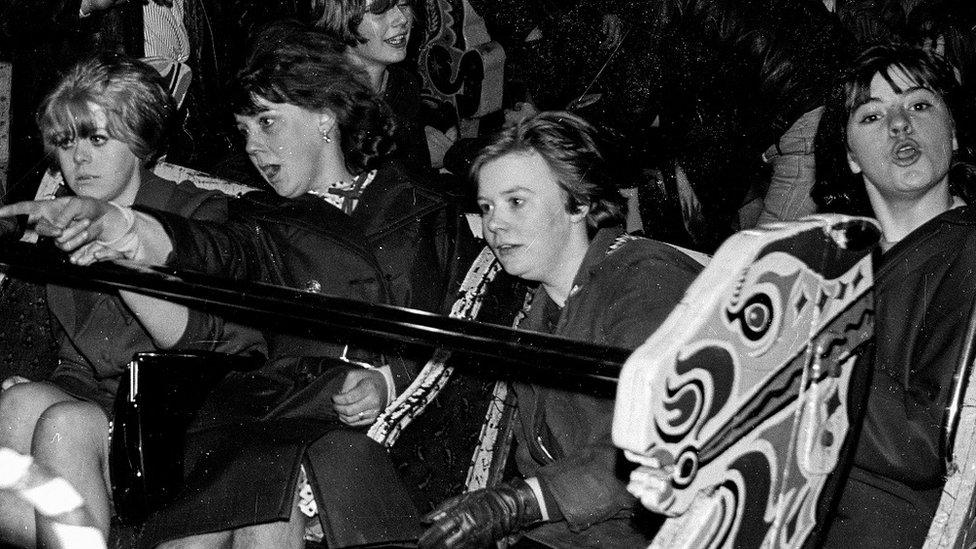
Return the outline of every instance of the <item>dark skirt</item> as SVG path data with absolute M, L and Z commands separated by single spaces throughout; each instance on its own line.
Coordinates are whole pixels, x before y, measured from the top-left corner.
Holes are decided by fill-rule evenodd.
M 351 429 L 340 422 L 333 411 L 331 397 L 340 390 L 346 373 L 357 366 L 329 358 L 303 358 L 277 361 L 253 372 L 233 372 L 224 378 L 204 405 L 186 436 L 186 484 L 173 503 L 152 514 L 143 532 L 141 546 L 152 547 L 167 540 L 289 519 L 303 461 L 319 508 L 319 516 L 330 547 L 366 543 L 396 542 L 416 536 L 420 526 L 416 511 L 400 484 L 383 448 L 366 437 L 365 429 Z

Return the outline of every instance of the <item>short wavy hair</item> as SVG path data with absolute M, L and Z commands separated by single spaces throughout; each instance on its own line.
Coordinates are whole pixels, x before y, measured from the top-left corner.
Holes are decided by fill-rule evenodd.
M 312 19 L 314 26 L 331 34 L 347 47 L 355 47 L 368 41 L 358 32 L 358 28 L 367 12 L 381 14 L 404 2 L 404 0 L 375 0 L 371 6 L 367 7 L 369 0 L 312 0 Z M 412 2 L 408 0 L 407 4 L 412 17 L 413 11 Z
M 126 144 L 145 166 L 151 166 L 161 155 L 175 119 L 176 106 L 158 72 L 143 62 L 117 54 L 106 53 L 81 61 L 67 71 L 55 87 L 41 102 L 36 114 L 36 122 L 44 138 L 45 150 L 49 158 L 53 158 L 54 148 L 67 140 L 91 137 L 97 130 L 91 105 L 96 105 L 104 111 L 107 119 L 106 130 L 109 136 Z
M 871 93 L 871 80 L 880 73 L 895 90 L 899 89 L 889 73 L 894 68 L 900 69 L 917 84 L 924 86 L 940 96 L 947 106 L 953 121 L 959 148 L 954 152 L 949 173 L 950 192 L 972 203 L 973 193 L 973 114 L 950 65 L 936 54 L 901 44 L 888 44 L 870 47 L 862 53 L 835 83 L 828 95 L 815 140 L 816 162 L 816 180 L 811 194 L 821 212 L 874 216 L 862 176 L 851 172 L 848 160 L 849 148 L 847 130 L 848 121 L 856 109 L 869 100 Z
M 340 146 L 347 169 L 354 174 L 362 173 L 378 166 L 395 148 L 394 139 L 395 123 L 387 104 L 373 92 L 363 71 L 351 65 L 334 39 L 322 32 L 291 22 L 274 24 L 266 28 L 257 36 L 246 66 L 238 75 L 231 97 L 231 106 L 234 113 L 241 115 L 253 115 L 264 110 L 257 102 L 258 98 L 274 103 L 291 104 L 313 112 L 331 111 L 335 115 L 340 137 Z
M 622 224 L 626 221 L 627 201 L 620 191 L 606 158 L 600 149 L 601 140 L 595 127 L 576 115 L 561 111 L 544 111 L 501 132 L 478 155 L 473 162 L 470 171 L 470 179 L 477 183 L 480 170 L 489 162 L 509 154 L 526 154 L 534 152 L 540 155 L 553 173 L 560 188 L 567 193 L 566 208 L 569 213 L 579 212 L 582 207 L 590 207 L 586 218 L 588 230 L 591 237 L 598 229 Z

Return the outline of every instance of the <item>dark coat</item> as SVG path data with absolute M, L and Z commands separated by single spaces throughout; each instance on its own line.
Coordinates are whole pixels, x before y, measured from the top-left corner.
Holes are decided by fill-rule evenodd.
M 953 387 L 953 377 L 966 340 L 967 325 L 976 303 L 976 262 L 971 251 L 976 248 L 976 211 L 971 207 L 955 208 L 925 223 L 881 256 L 875 275 L 876 316 L 875 325 L 876 354 L 865 415 L 859 436 L 850 477 L 843 488 L 836 518 L 831 526 L 825 547 L 921 547 L 937 508 L 945 480 L 945 458 L 940 447 L 944 415 Z
M 111 416 L 112 405 L 121 375 L 135 352 L 158 350 L 150 336 L 115 292 L 105 293 L 48 284 L 47 290 L 49 307 L 57 319 L 61 333 L 58 365 L 51 375 L 51 381 L 74 396 L 97 403 Z M 143 180 L 135 200 L 136 205 L 157 208 L 177 216 L 219 222 L 226 217 L 226 204 L 217 193 L 202 191 L 188 183 L 175 184 L 164 180 L 148 172 L 143 172 Z
M 544 524 L 526 533 L 530 538 L 559 547 L 644 547 L 650 542 L 630 524 L 636 500 L 626 490 L 627 472 L 617 465 L 624 459 L 610 438 L 614 398 L 540 385 L 516 383 L 520 426 L 516 427 L 518 471 L 525 477 L 539 477 L 552 516 L 556 508 L 566 520 Z M 559 312 L 542 287 L 536 290 L 527 317 L 519 324 L 520 329 L 542 331 L 576 340 L 633 349 L 642 344 L 668 316 L 702 267 L 672 246 L 651 240 L 625 236 L 618 230 L 602 229 L 591 243 L 564 307 Z
M 171 266 L 376 303 L 391 303 L 435 310 L 441 303 L 453 252 L 453 232 L 445 229 L 448 207 L 436 194 L 417 185 L 397 168 L 382 168 L 364 192 L 352 217 L 312 194 L 289 200 L 270 193 L 252 193 L 230 201 L 230 221 L 222 225 L 192 222 L 153 210 L 174 243 Z M 323 454 L 305 450 L 328 433 L 344 428 L 332 410 L 331 396 L 338 392 L 347 371 L 358 366 L 336 360 L 345 343 L 331 334 L 299 333 L 277 326 L 264 329 L 269 345 L 269 363 L 254 372 L 229 374 L 215 390 L 190 431 L 187 447 L 188 485 L 176 502 L 151 518 L 143 542 L 148 546 L 173 538 L 289 518 L 303 455 L 317 502 L 323 501 L 319 479 L 328 478 L 334 463 L 321 463 Z M 397 389 L 403 389 L 416 373 L 416 363 L 387 348 L 379 348 L 388 356 Z

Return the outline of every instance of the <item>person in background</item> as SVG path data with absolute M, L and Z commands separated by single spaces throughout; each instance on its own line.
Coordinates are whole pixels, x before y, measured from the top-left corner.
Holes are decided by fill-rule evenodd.
M 409 0 L 315 0 L 312 10 L 312 25 L 329 33 L 345 46 L 345 52 L 351 62 L 366 71 L 371 88 L 383 97 L 393 112 L 397 125 L 395 139 L 398 149 L 397 157 L 410 169 L 425 176 L 432 166 L 424 126 L 421 116 L 420 80 L 418 75 L 398 65 L 406 59 L 409 40 L 414 21 L 413 9 Z
M 626 206 L 597 143 L 595 129 L 579 117 L 565 112 L 545 112 L 520 122 L 500 134 L 476 159 L 470 171 L 478 186 L 477 196 L 485 238 L 506 272 L 537 284 L 520 328 L 548 333 L 572 339 L 635 349 L 662 323 L 700 270 L 700 265 L 669 245 L 628 235 L 623 230 Z M 516 461 L 519 475 L 491 488 L 475 491 L 448 500 L 425 517 L 430 526 L 420 539 L 421 548 L 486 546 L 510 535 L 521 535 L 548 546 L 565 547 L 645 547 L 648 541 L 632 522 L 635 500 L 625 489 L 626 476 L 617 469 L 620 454 L 610 439 L 613 399 L 536 383 L 515 383 L 518 402 Z
M 48 305 L 59 326 L 60 348 L 57 365 L 47 380 L 34 382 L 18 376 L 4 380 L 0 394 L 0 446 L 31 454 L 71 483 L 84 498 L 99 529 L 107 536 L 111 512 L 108 472 L 108 440 L 113 401 L 121 375 L 135 352 L 159 350 L 154 341 L 154 326 L 142 323 L 140 308 L 169 309 L 169 303 L 132 294 L 103 293 L 54 285 L 47 285 Z M 187 183 L 176 184 L 153 175 L 149 170 L 163 150 L 168 130 L 173 121 L 175 108 L 159 74 L 146 64 L 117 55 L 104 55 L 76 64 L 42 102 L 36 117 L 47 148 L 71 193 L 126 206 L 151 207 L 177 215 L 221 222 L 227 214 L 225 204 L 215 193 L 201 191 Z M 28 505 L 5 497 L 0 505 L 0 532 L 25 546 L 51 539 L 50 523 L 34 520 L 34 511 Z M 196 341 L 197 348 L 235 352 L 260 349 L 264 344 L 230 328 L 210 333 L 206 341 Z M 209 315 L 185 310 L 186 316 L 204 324 Z

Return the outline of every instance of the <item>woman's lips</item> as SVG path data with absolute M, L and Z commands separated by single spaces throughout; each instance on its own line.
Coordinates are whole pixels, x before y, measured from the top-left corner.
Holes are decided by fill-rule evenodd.
M 918 161 L 922 154 L 918 143 L 913 140 L 908 140 L 899 143 L 893 147 L 891 154 L 892 162 L 901 167 L 906 167 L 911 165 Z
M 406 47 L 408 40 L 408 35 L 405 33 L 388 38 L 383 41 L 394 48 L 401 48 Z

